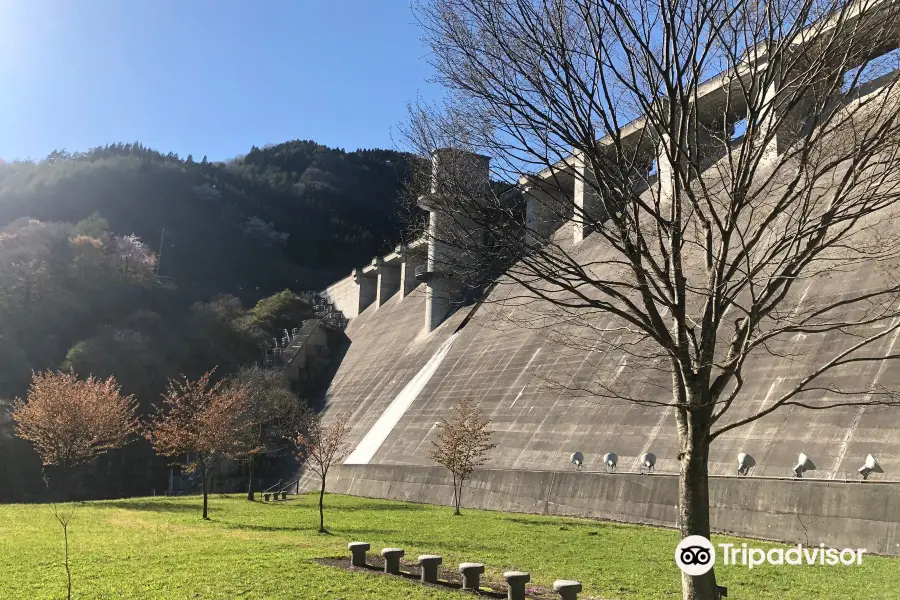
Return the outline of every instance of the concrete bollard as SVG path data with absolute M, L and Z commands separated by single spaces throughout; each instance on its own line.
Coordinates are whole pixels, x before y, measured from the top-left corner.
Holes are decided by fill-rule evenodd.
M 287 499 L 287 492 L 282 492 L 282 499 L 285 500 Z
M 268 502 L 270 498 L 270 494 L 266 493 L 264 495 L 264 501 Z
M 437 583 L 438 577 L 438 568 L 442 563 L 442 557 L 439 555 L 420 555 L 418 558 L 418 563 L 421 567 L 421 582 L 426 583 Z
M 572 580 L 556 580 L 553 585 L 554 592 L 557 592 L 562 600 L 577 600 L 578 593 L 582 592 L 582 586 L 580 582 Z
M 530 573 L 518 571 L 510 571 L 504 573 L 503 577 L 506 582 L 508 587 L 507 600 L 526 600 L 525 591 L 526 584 L 530 581 Z
M 370 544 L 365 542 L 352 542 L 347 545 L 351 553 L 351 566 L 356 567 L 366 567 L 366 553 L 370 548 Z
M 404 556 L 404 550 L 397 548 L 386 548 L 381 551 L 381 554 L 384 559 L 384 573 L 389 574 L 399 574 L 400 570 L 399 566 L 400 564 L 400 558 Z
M 476 591 L 479 589 L 480 579 L 480 575 L 484 573 L 485 569 L 484 565 L 480 563 L 463 563 L 459 565 L 459 571 L 462 576 L 462 589 Z

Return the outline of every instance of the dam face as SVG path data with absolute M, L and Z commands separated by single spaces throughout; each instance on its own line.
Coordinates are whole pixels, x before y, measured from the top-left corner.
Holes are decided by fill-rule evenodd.
M 381 443 L 353 456 L 352 464 L 383 464 L 432 465 L 426 454 L 435 438 L 435 423 L 465 397 L 477 400 L 491 423 L 497 449 L 492 453 L 491 469 L 567 470 L 572 452 L 583 452 L 587 471 L 603 471 L 601 457 L 608 452 L 619 454 L 618 471 L 638 472 L 638 456 L 647 451 L 657 455 L 656 471 L 678 473 L 676 420 L 670 408 L 593 397 L 563 389 L 560 380 L 598 374 L 627 382 L 631 395 L 667 401 L 667 374 L 648 364 L 636 364 L 622 351 L 584 351 L 556 343 L 541 329 L 498 324 L 499 305 L 486 304 L 463 307 L 429 335 L 422 320 L 425 297 L 418 288 L 405 298 L 395 296 L 378 309 L 371 307 L 352 320 L 345 331 L 352 343 L 327 393 L 327 413 L 353 412 L 353 448 L 376 430 Z M 800 452 L 807 454 L 818 468 L 804 476 L 829 480 L 860 479 L 857 471 L 869 453 L 877 457 L 886 473 L 875 478 L 900 480 L 900 410 L 893 407 L 864 406 L 813 411 L 789 406 L 727 433 L 713 442 L 710 455 L 710 475 L 737 476 L 737 453 L 746 452 L 756 460 L 753 476 L 791 477 Z M 797 384 L 797 378 L 832 354 L 839 337 L 829 335 L 788 359 L 763 355 L 748 363 L 744 393 L 727 418 L 734 421 L 754 413 L 770 399 Z M 863 388 L 875 384 L 890 388 L 900 387 L 900 372 L 887 361 L 867 362 L 841 374 Z M 838 295 L 871 287 L 874 272 L 862 269 L 855 273 L 811 282 L 803 295 Z M 889 335 L 872 351 L 887 354 L 896 349 L 897 333 Z M 393 407 L 390 421 L 376 422 Z
M 482 304 L 461 307 L 430 334 L 423 318 L 427 297 L 421 284 L 405 296 L 396 293 L 380 306 L 371 305 L 350 321 L 345 333 L 352 342 L 327 392 L 325 420 L 350 410 L 353 428 L 350 442 L 353 452 L 328 480 L 331 491 L 375 497 L 448 504 L 453 500 L 449 479 L 426 455 L 437 435 L 437 424 L 464 397 L 478 400 L 493 432 L 492 441 L 498 444 L 484 470 L 478 472 L 467 489 L 467 507 L 595 517 L 675 527 L 677 516 L 678 441 L 673 409 L 598 398 L 559 388 L 558 380 L 599 374 L 628 384 L 631 394 L 666 400 L 668 375 L 615 349 L 586 352 L 556 343 L 546 330 L 507 324 L 499 312 L 512 310 L 495 297 L 505 293 L 500 288 Z M 868 406 L 813 410 L 789 406 L 725 434 L 712 443 L 710 459 L 713 530 L 796 543 L 820 543 L 864 547 L 887 554 L 900 553 L 900 409 Z M 728 417 L 734 421 L 754 412 L 844 343 L 831 334 L 788 358 L 761 355 L 747 365 L 745 393 Z M 816 279 L 796 291 L 795 306 L 815 297 L 839 296 L 872 286 L 876 271 L 863 268 L 852 274 Z M 887 361 L 875 361 L 839 374 L 864 388 L 873 383 L 895 389 L 900 385 L 900 372 Z M 877 457 L 885 472 L 862 483 L 857 471 L 869 453 Z M 792 470 L 801 451 L 812 459 L 817 468 L 794 480 Z M 757 461 L 749 477 L 737 477 L 737 455 L 744 451 Z M 658 458 L 654 475 L 640 475 L 639 456 L 652 451 Z M 601 458 L 608 451 L 619 455 L 616 473 L 605 473 Z M 886 354 L 896 349 L 897 334 L 891 334 L 872 351 Z M 585 456 L 583 471 L 575 472 L 568 459 L 576 450 Z M 599 249 L 590 236 L 581 242 L 586 258 Z
M 330 490 L 367 496 L 449 504 L 453 498 L 447 475 L 428 458 L 441 420 L 465 397 L 478 402 L 489 421 L 495 448 L 488 464 L 470 481 L 465 505 L 489 509 L 577 515 L 676 527 L 678 498 L 679 446 L 667 361 L 633 346 L 621 322 L 598 310 L 589 315 L 590 328 L 560 313 L 525 290 L 502 276 L 478 303 L 465 305 L 460 297 L 445 298 L 436 313 L 436 290 L 449 290 L 429 243 L 421 240 L 380 259 L 323 292 L 344 313 L 353 316 L 345 332 L 351 343 L 326 393 L 324 420 L 349 411 L 352 417 L 351 454 L 328 481 Z M 803 406 L 789 405 L 719 435 L 710 446 L 709 463 L 712 526 L 714 530 L 797 543 L 861 547 L 887 554 L 900 554 L 900 407 L 868 405 L 874 390 L 900 391 L 900 363 L 886 359 L 899 355 L 897 321 L 875 321 L 854 331 L 808 329 L 753 351 L 744 365 L 742 392 L 714 430 L 752 416 L 798 386 L 811 373 L 865 336 L 878 336 L 865 350 L 866 361 L 849 362 L 829 372 L 814 389 L 804 393 Z M 794 284 L 780 308 L 788 320 L 885 287 L 885 263 L 856 262 L 851 268 L 827 269 Z M 620 281 L 602 235 L 563 221 L 549 231 L 554 243 L 604 281 Z M 872 454 L 884 470 L 862 482 L 858 472 Z M 755 465 L 748 476 L 738 476 L 738 454 L 752 455 Z M 657 458 L 654 474 L 641 474 L 640 456 L 652 452 Z M 793 475 L 801 453 L 815 465 L 799 479 Z M 601 457 L 608 452 L 619 456 L 615 472 L 607 473 Z M 811 410 L 849 397 L 860 405 Z M 569 459 L 575 451 L 584 454 L 583 468 L 576 472 Z M 849 314 L 839 316 L 854 324 L 860 317 Z M 529 221 L 541 212 L 528 205 Z M 583 195 L 583 186 L 573 185 L 569 192 Z

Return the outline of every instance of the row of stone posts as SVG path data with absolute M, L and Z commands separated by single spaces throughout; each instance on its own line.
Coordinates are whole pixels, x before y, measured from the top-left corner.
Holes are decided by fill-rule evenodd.
M 526 584 L 530 582 L 530 573 L 519 571 L 507 571 L 503 576 L 507 584 L 507 600 L 526 600 Z M 466 562 L 458 565 L 462 580 L 462 589 L 468 591 L 478 591 L 480 584 L 480 578 L 486 569 L 483 563 Z M 438 583 L 438 569 L 442 562 L 441 555 L 420 555 L 416 562 L 421 568 L 420 580 L 424 583 Z M 396 575 L 400 574 L 400 560 L 404 555 L 404 550 L 400 548 L 385 548 L 381 552 L 384 562 L 384 573 Z M 556 580 L 553 585 L 554 591 L 558 593 L 562 600 L 576 600 L 582 589 L 581 583 L 573 580 Z M 351 566 L 366 568 L 366 555 L 370 548 L 370 544 L 365 542 L 353 542 L 348 544 L 351 555 Z

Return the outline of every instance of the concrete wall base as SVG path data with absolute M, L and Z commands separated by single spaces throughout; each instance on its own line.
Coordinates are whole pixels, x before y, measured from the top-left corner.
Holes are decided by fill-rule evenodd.
M 715 532 L 815 546 L 866 548 L 869 553 L 900 555 L 900 483 L 856 482 L 802 479 L 711 477 L 710 484 L 712 526 Z M 463 507 L 479 509 L 607 519 L 616 521 L 676 527 L 679 478 L 675 475 L 503 470 L 476 471 L 463 490 Z M 443 505 L 452 505 L 452 484 L 443 468 L 400 465 L 349 465 L 336 467 L 329 475 L 328 491 L 366 497 Z

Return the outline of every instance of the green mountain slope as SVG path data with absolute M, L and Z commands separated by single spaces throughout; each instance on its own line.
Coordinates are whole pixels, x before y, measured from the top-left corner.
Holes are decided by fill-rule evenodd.
M 173 278 L 181 289 L 199 299 L 224 291 L 251 301 L 288 287 L 295 289 L 318 289 L 396 244 L 401 238 L 401 223 L 397 216 L 401 189 L 409 171 L 409 156 L 384 149 L 347 152 L 306 141 L 293 141 L 261 149 L 254 147 L 246 156 L 221 164 L 154 151 L 139 144 L 115 144 L 81 153 L 55 152 L 39 163 L 22 162 L 0 165 L 0 226 L 25 216 L 46 221 L 77 222 L 97 213 L 107 220 L 112 231 L 136 234 L 161 256 L 159 274 Z
M 397 209 L 409 158 L 386 150 L 344 152 L 308 142 L 291 142 L 263 149 L 254 148 L 243 158 L 217 164 L 158 153 L 139 144 L 118 144 L 77 154 L 55 152 L 39 163 L 0 164 L 0 483 L 0 501 L 42 499 L 41 465 L 28 443 L 16 439 L 7 413 L 13 398 L 26 396 L 32 370 L 72 369 L 81 376 L 116 377 L 125 393 L 135 395 L 145 416 L 158 401 L 167 379 L 184 374 L 193 378 L 214 367 L 218 378 L 259 360 L 272 339 L 312 315 L 309 299 L 294 292 L 319 289 L 397 243 L 402 235 Z M 166 486 L 167 462 L 154 455 L 145 440 L 104 456 L 92 468 L 91 497 L 143 494 Z

